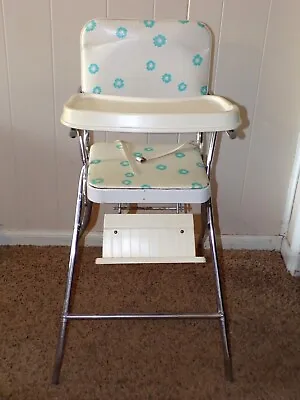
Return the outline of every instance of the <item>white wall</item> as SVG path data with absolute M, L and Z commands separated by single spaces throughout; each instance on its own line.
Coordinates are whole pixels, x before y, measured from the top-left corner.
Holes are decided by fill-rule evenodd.
M 298 137 L 300 130 L 300 100 L 299 96 L 300 88 L 300 53 L 298 47 L 300 40 L 300 28 L 298 20 L 300 13 L 300 2 L 296 0 L 273 0 L 270 15 L 256 107 L 255 117 L 253 122 L 248 161 L 248 166 L 246 171 L 242 209 L 250 221 L 249 230 L 261 232 L 267 226 L 270 233 L 277 231 L 283 215 L 283 206 L 286 200 L 289 178 L 291 174 Z
M 187 17 L 188 0 L 16 0 L 2 0 L 0 7 L 0 130 L 1 137 L 0 156 L 1 201 L 0 221 L 3 237 L 9 238 L 13 231 L 51 231 L 59 232 L 70 230 L 73 223 L 74 204 L 78 173 L 80 164 L 77 143 L 69 138 L 67 129 L 60 125 L 59 119 L 64 101 L 76 90 L 80 82 L 79 35 L 81 27 L 88 19 L 96 17 L 145 18 L 174 18 L 183 19 Z M 245 108 L 250 124 L 243 132 L 245 137 L 232 141 L 224 137 L 221 144 L 216 172 L 220 227 L 223 234 L 279 236 L 282 217 L 298 127 L 295 118 L 297 110 L 295 101 L 299 101 L 296 95 L 300 83 L 296 79 L 299 68 L 291 38 L 297 33 L 299 42 L 298 18 L 300 9 L 300 3 L 295 0 L 251 0 L 190 0 L 190 18 L 206 21 L 214 31 L 216 47 L 214 70 L 214 88 L 216 93 L 231 98 Z

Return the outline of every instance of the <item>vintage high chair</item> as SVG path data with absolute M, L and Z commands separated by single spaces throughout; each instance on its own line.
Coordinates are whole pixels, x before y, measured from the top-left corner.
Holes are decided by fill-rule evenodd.
M 229 379 L 232 372 L 220 280 L 211 196 L 210 175 L 217 134 L 225 131 L 231 138 L 235 135 L 234 131 L 240 124 L 239 109 L 223 97 L 209 94 L 209 81 L 211 54 L 211 34 L 206 25 L 200 22 L 178 21 L 92 20 L 86 24 L 81 33 L 81 90 L 66 102 L 61 119 L 62 124 L 71 128 L 71 136 L 78 136 L 83 164 L 80 174 L 63 312 L 53 375 L 53 383 L 58 383 L 62 364 L 67 323 L 71 320 L 95 319 L 148 318 L 172 318 L 219 319 L 225 360 L 225 370 Z M 210 313 L 185 313 L 86 315 L 72 314 L 69 307 L 78 242 L 88 224 L 93 203 L 114 203 L 118 213 L 104 215 L 102 258 L 95 259 L 97 264 L 190 263 L 205 263 L 205 257 L 196 256 L 193 215 L 187 212 L 186 205 L 201 204 L 209 235 L 217 294 L 217 310 Z M 139 144 L 129 141 L 132 132 L 142 135 L 161 133 L 179 133 L 182 144 Z M 146 209 L 145 204 L 153 204 L 153 209 L 165 211 L 160 214 L 122 213 L 131 203 L 138 204 L 138 209 Z M 108 142 L 90 144 L 91 131 L 106 131 Z M 109 132 L 128 132 L 128 140 L 109 141 Z M 209 133 L 208 155 L 204 150 L 204 133 Z M 191 133 L 195 134 L 195 140 L 190 141 L 190 135 L 184 136 Z

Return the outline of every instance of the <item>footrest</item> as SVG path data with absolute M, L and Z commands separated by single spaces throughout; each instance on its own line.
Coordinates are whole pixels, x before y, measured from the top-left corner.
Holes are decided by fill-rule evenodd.
M 169 263 L 205 263 L 205 257 L 195 257 L 195 240 L 193 218 L 193 214 L 106 214 L 104 218 L 103 249 L 103 258 L 96 258 L 96 264 L 160 263 L 164 264 Z
M 151 264 L 149 263 L 162 264 L 173 264 L 177 263 L 181 264 L 186 263 L 206 263 L 206 257 L 168 257 L 170 258 L 162 257 L 130 257 L 132 258 L 118 257 L 120 258 L 114 257 L 116 258 L 96 258 L 96 264 L 108 265 L 109 264 L 142 264 L 146 263 Z

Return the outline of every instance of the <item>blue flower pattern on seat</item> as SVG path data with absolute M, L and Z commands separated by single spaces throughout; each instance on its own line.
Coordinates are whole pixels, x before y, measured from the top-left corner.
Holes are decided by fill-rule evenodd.
M 187 84 L 184 82 L 182 82 L 178 84 L 178 90 L 181 92 L 186 91 L 187 87 Z
M 126 38 L 128 31 L 125 27 L 119 27 L 116 32 L 116 36 L 120 39 L 122 39 Z
M 114 87 L 117 89 L 121 89 L 123 88 L 125 84 L 123 79 L 119 78 L 116 78 L 114 82 Z
M 151 60 L 147 62 L 146 65 L 146 69 L 149 71 L 154 71 L 156 67 L 156 63 L 153 61 Z
M 193 182 L 192 185 L 192 189 L 203 189 L 203 185 L 201 183 L 197 182 Z
M 202 95 L 207 95 L 208 93 L 208 86 L 206 85 L 204 86 L 202 86 L 200 90 L 200 91 Z
M 167 185 L 170 179 L 178 178 L 178 183 L 182 182 L 183 186 L 190 189 L 204 189 L 210 184 L 206 178 L 205 165 L 199 153 L 199 149 L 192 144 L 187 145 L 182 151 L 176 151 L 173 155 L 169 154 L 161 163 L 148 164 L 151 171 L 151 175 L 146 171 L 144 177 L 145 181 L 141 180 L 141 175 L 133 171 L 130 161 L 123 159 L 124 155 L 119 152 L 118 146 L 120 143 L 116 145 L 112 145 L 105 151 L 99 149 L 93 156 L 90 162 L 89 180 L 92 184 L 107 187 L 113 184 L 114 187 L 121 186 L 134 186 L 135 188 L 148 189 L 156 187 L 163 187 L 164 178 Z M 148 151 L 154 152 L 154 156 L 163 152 L 159 145 L 147 146 L 133 145 L 132 156 L 139 156 Z M 113 162 L 119 159 L 119 167 Z M 111 164 L 111 169 L 109 164 L 112 160 L 114 165 Z M 197 171 L 196 166 L 203 170 Z M 193 150 L 198 150 L 196 155 Z
M 98 65 L 96 64 L 90 64 L 88 69 L 91 74 L 96 74 L 99 70 L 100 69 Z
M 87 23 L 85 28 L 86 32 L 90 32 L 95 30 L 97 25 L 96 21 L 94 20 L 92 20 Z
M 145 27 L 148 28 L 153 28 L 155 24 L 155 21 L 153 20 L 145 20 L 144 23 Z
M 166 46 L 167 40 L 166 36 L 165 36 L 161 34 L 158 35 L 153 38 L 153 40 L 154 46 L 160 48 L 164 46 L 165 44 Z
M 201 65 L 203 61 L 203 57 L 199 54 L 198 54 L 194 56 L 193 59 L 193 63 L 195 66 L 199 66 Z
M 188 174 L 190 172 L 188 170 L 184 169 L 180 169 L 178 172 L 179 174 L 184 175 Z
M 100 86 L 95 86 L 93 89 L 93 93 L 96 94 L 101 94 L 102 90 Z
M 165 73 L 162 77 L 162 81 L 166 84 L 170 83 L 172 80 L 172 75 L 169 73 Z
M 104 179 L 102 178 L 96 178 L 98 179 L 94 179 L 90 182 L 95 185 L 100 184 L 104 182 Z
M 190 67 L 186 67 L 186 73 L 180 71 L 180 67 L 176 69 L 177 65 L 176 58 L 169 61 L 170 71 L 166 67 L 168 59 L 163 57 L 165 50 L 167 55 L 167 45 L 169 42 L 170 48 L 173 46 L 173 39 L 177 37 L 172 35 L 172 31 L 164 31 L 164 22 L 149 20 L 140 21 L 140 27 L 128 22 L 119 20 L 112 28 L 110 32 L 115 36 L 115 41 L 128 39 L 130 30 L 134 30 L 131 36 L 134 38 L 139 29 L 149 31 L 149 37 L 145 39 L 149 41 L 148 56 L 144 61 L 144 69 L 145 73 L 151 73 L 151 78 L 147 79 L 145 74 L 145 80 L 146 86 L 153 83 L 153 86 L 160 83 L 166 92 L 185 96 L 188 95 L 197 95 L 197 91 L 194 79 L 199 74 L 198 95 L 207 95 L 209 91 L 208 84 L 208 75 L 205 71 L 208 67 L 207 59 L 208 55 L 203 52 L 203 45 L 193 45 L 190 57 Z M 90 87 L 85 91 L 97 94 L 114 94 L 113 90 L 109 90 L 109 86 L 105 80 L 107 75 L 101 68 L 103 61 L 93 55 L 90 59 L 91 63 L 87 65 L 87 69 L 90 75 Z M 190 35 L 190 30 L 194 29 L 194 35 L 207 35 L 207 26 L 201 22 L 195 22 L 188 20 L 179 20 L 174 22 L 174 32 L 178 31 L 178 39 L 182 35 Z M 96 20 L 91 20 L 84 27 L 83 35 L 86 35 L 86 42 L 90 40 L 92 47 L 95 43 L 95 35 L 99 35 L 99 41 L 101 42 L 100 38 L 101 30 L 104 29 L 103 24 Z M 119 72 L 121 76 L 114 77 L 110 76 L 112 80 L 112 88 L 119 90 L 124 89 L 125 96 L 134 88 L 131 78 L 127 81 L 127 74 L 122 78 L 122 66 L 120 62 L 120 67 Z M 205 33 L 201 33 L 198 27 L 203 28 Z M 187 29 L 179 26 L 189 25 Z M 185 63 L 188 65 L 188 58 Z M 141 65 L 138 59 L 138 65 Z M 192 69 L 196 67 L 195 72 Z

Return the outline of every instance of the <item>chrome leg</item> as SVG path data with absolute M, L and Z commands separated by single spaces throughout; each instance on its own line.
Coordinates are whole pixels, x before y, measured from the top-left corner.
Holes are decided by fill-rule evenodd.
M 207 216 L 207 203 L 203 203 L 202 205 L 201 203 L 201 234 L 196 244 L 197 253 L 200 255 L 204 255 L 204 243 L 206 238 Z
M 213 260 L 215 279 L 216 283 L 217 295 L 217 304 L 218 312 L 220 315 L 220 322 L 221 336 L 223 345 L 225 370 L 226 377 L 229 381 L 233 381 L 232 363 L 228 340 L 225 312 L 224 309 L 219 269 L 216 240 L 214 226 L 214 222 L 211 202 L 209 202 L 207 207 L 208 215 L 209 236 L 210 244 Z
M 79 240 L 79 235 L 81 228 L 81 216 L 83 197 L 83 187 L 84 167 L 83 167 L 80 174 L 77 197 L 76 206 L 74 226 L 68 269 L 67 281 L 63 309 L 61 325 L 58 341 L 55 362 L 53 374 L 52 379 L 52 383 L 57 384 L 59 383 L 60 370 L 61 370 L 63 358 L 67 324 L 68 320 L 68 316 L 70 303 L 72 283 L 74 274 L 74 268 L 76 260 L 77 245 Z
M 81 219 L 80 228 L 79 239 L 82 237 L 88 226 L 90 221 L 92 210 L 93 203 L 87 199 L 85 203 L 83 205 L 82 215 Z

